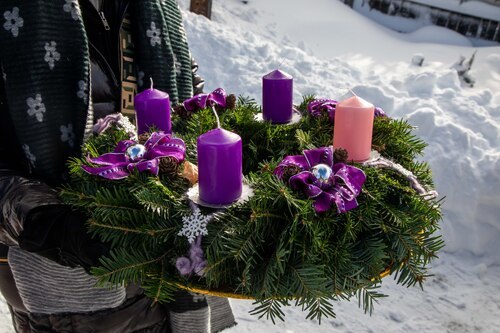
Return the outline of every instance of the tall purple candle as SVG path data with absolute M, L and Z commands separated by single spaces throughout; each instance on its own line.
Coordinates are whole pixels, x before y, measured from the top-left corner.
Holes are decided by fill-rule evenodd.
M 286 123 L 290 122 L 292 118 L 293 102 L 293 77 L 285 72 L 279 70 L 275 70 L 263 77 L 263 100 L 262 107 L 263 119 L 270 121 L 273 123 Z
M 240 136 L 234 133 L 221 128 L 216 128 L 199 136 L 197 141 L 198 163 L 199 196 L 202 201 L 212 204 L 227 204 L 235 201 L 241 196 L 242 190 L 242 141 Z
M 165 92 L 151 88 L 147 89 L 136 95 L 134 99 L 134 105 L 136 113 L 136 123 L 139 135 L 145 132 L 149 132 L 149 128 L 153 126 L 167 133 L 171 133 L 171 126 L 170 103 L 169 95 Z

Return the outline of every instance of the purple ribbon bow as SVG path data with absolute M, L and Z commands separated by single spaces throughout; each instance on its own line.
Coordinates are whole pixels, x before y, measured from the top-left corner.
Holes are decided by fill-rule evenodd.
M 275 175 L 282 179 L 286 168 L 290 166 L 297 166 L 301 171 L 289 179 L 289 183 L 293 189 L 301 190 L 310 198 L 314 200 L 314 206 L 316 213 L 327 212 L 334 203 L 339 213 L 343 213 L 357 207 L 358 205 L 356 198 L 361 192 L 362 187 L 366 179 L 366 175 L 361 169 L 342 163 L 334 163 L 333 158 L 333 152 L 331 147 L 324 147 L 310 150 L 304 150 L 303 155 L 289 156 L 285 157 L 274 171 Z M 327 178 L 321 178 L 314 172 L 315 167 L 319 167 L 326 171 Z
M 126 178 L 129 174 L 135 170 L 142 172 L 147 171 L 158 176 L 159 168 L 159 159 L 165 157 L 172 157 L 179 163 L 184 162 L 186 148 L 183 140 L 176 138 L 172 138 L 171 135 L 163 132 L 154 132 L 143 146 L 132 140 L 126 140 L 120 141 L 115 149 L 113 153 L 107 153 L 96 158 L 86 158 L 90 162 L 100 166 L 96 167 L 83 165 L 82 168 L 89 174 L 100 176 L 107 179 L 116 180 Z M 143 154 L 139 155 L 135 158 L 127 153 L 129 148 L 143 149 Z
M 330 99 L 314 99 L 308 103 L 307 108 L 308 112 L 314 117 L 319 117 L 322 112 L 327 112 L 329 116 L 330 122 L 334 122 L 336 106 L 338 102 L 334 100 Z M 385 117 L 387 116 L 383 109 L 379 107 L 375 107 L 374 114 L 375 117 Z
M 188 111 L 192 111 L 200 109 L 204 109 L 207 107 L 215 105 L 213 104 L 219 105 L 222 107 L 226 107 L 226 100 L 227 94 L 223 88 L 217 88 L 212 92 L 208 94 L 198 94 L 191 98 L 184 101 L 183 104 L 184 108 Z
M 315 99 L 308 103 L 307 108 L 308 112 L 315 117 L 319 117 L 320 116 L 322 112 L 327 112 L 331 121 L 334 121 L 335 109 L 338 102 L 334 100 L 330 99 Z

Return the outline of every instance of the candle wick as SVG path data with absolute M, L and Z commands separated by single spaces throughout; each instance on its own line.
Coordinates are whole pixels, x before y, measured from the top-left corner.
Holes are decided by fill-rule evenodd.
M 218 115 L 213 105 L 212 104 L 211 108 L 216 118 L 217 123 L 217 127 L 220 128 L 221 128 L 220 120 Z
M 153 90 L 153 80 L 151 76 L 150 79 L 150 89 Z

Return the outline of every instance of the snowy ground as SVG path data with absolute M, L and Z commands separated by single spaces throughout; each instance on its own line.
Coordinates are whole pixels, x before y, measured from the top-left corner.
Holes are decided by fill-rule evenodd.
M 336 304 L 337 319 L 327 320 L 319 326 L 313 321 L 306 320 L 298 308 L 288 308 L 286 322 L 276 324 L 247 315 L 252 302 L 231 301 L 239 324 L 228 332 L 363 332 L 494 332 L 500 330 L 500 298 L 496 295 L 500 289 L 500 117 L 500 46 L 479 48 L 471 73 L 478 83 L 472 88 L 463 86 L 451 66 L 461 55 L 469 57 L 475 50 L 466 38 L 454 33 L 431 27 L 415 36 L 401 35 L 378 25 L 335 0 L 250 0 L 245 5 L 239 0 L 213 0 L 213 21 L 184 11 L 185 23 L 192 52 L 200 65 L 200 72 L 207 82 L 207 90 L 223 87 L 230 92 L 261 99 L 261 76 L 278 67 L 294 76 L 295 101 L 299 103 L 303 94 L 315 94 L 321 97 L 338 98 L 352 88 L 358 95 L 384 109 L 390 116 L 407 118 L 417 129 L 417 134 L 430 143 L 423 159 L 429 162 L 433 170 L 437 189 L 446 199 L 443 209 L 442 233 L 447 245 L 440 258 L 433 263 L 432 271 L 435 275 L 424 284 L 424 289 L 398 287 L 390 276 L 384 280 L 381 291 L 390 296 L 381 300 L 372 316 L 364 315 L 356 300 Z M 0 303 L 0 332 L 12 332 L 5 304 Z M 418 52 L 426 58 L 422 67 L 411 65 L 411 59 Z M 181 6 L 187 8 L 189 0 L 180 0 Z

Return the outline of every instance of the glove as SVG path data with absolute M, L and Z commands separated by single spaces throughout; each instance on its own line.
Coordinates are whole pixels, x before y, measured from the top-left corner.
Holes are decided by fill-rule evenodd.
M 29 214 L 25 223 L 24 229 L 19 238 L 19 247 L 30 252 L 36 253 L 54 261 L 62 265 L 73 267 L 80 266 L 89 271 L 92 266 L 96 266 L 99 262 L 99 258 L 109 252 L 109 246 L 99 240 L 92 238 L 88 232 L 85 224 L 87 217 L 79 211 L 75 211 L 64 205 L 52 205 L 40 207 Z

